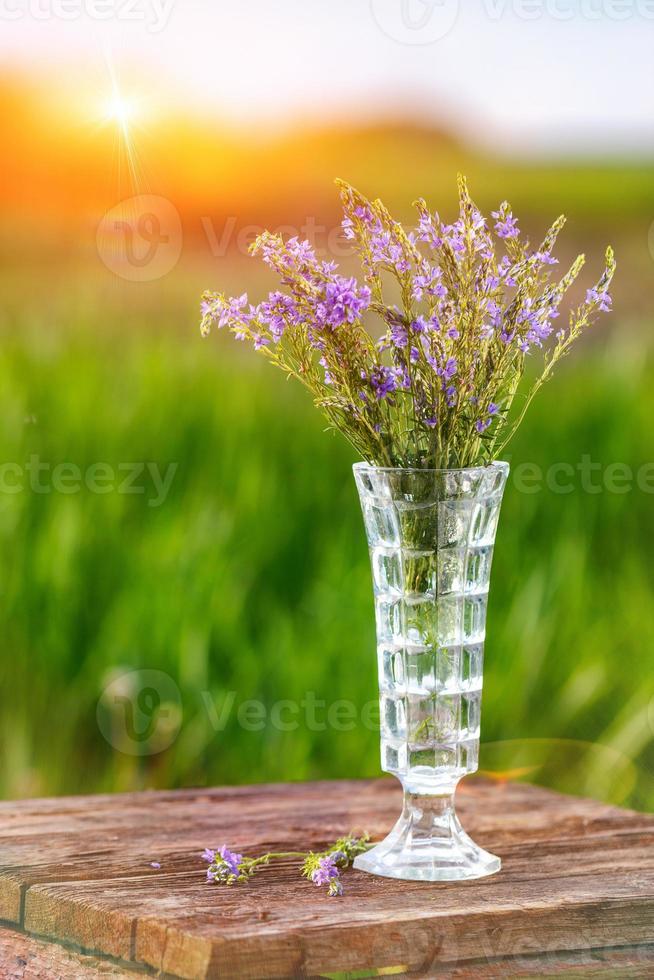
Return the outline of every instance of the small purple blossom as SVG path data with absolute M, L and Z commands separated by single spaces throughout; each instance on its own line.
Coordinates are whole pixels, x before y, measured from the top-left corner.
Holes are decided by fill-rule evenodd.
M 281 339 L 288 324 L 297 326 L 300 316 L 296 300 L 291 296 L 276 290 L 270 294 L 267 300 L 260 304 L 257 312 L 261 322 L 268 327 L 274 340 L 277 342 Z
M 408 332 L 404 324 L 398 323 L 392 325 L 390 329 L 390 335 L 392 343 L 395 347 L 402 348 L 406 347 L 408 342 Z
M 339 870 L 336 864 L 336 854 L 331 854 L 319 859 L 318 865 L 312 873 L 311 879 L 316 886 L 320 886 L 325 884 L 329 884 L 333 879 L 337 879 L 340 874 Z
M 435 297 L 443 297 L 447 295 L 447 289 L 441 280 L 442 272 L 438 266 L 431 266 L 425 263 L 422 267 L 420 272 L 413 276 L 412 295 L 418 302 L 422 299 L 424 294 Z
M 343 230 L 344 236 L 346 239 L 351 240 L 355 239 L 356 235 L 354 227 L 354 222 L 350 217 L 346 216 L 341 222 L 341 226 Z
M 534 253 L 534 258 L 540 263 L 544 265 L 551 265 L 558 264 L 559 260 L 551 255 L 550 252 L 546 251 L 542 252 L 538 251 L 539 252 Z
M 370 239 L 370 248 L 373 264 L 386 265 L 395 269 L 400 273 L 406 273 L 410 267 L 410 263 L 406 255 L 404 245 L 391 230 L 385 230 L 379 229 L 373 233 Z
M 324 357 L 319 358 L 319 364 L 323 367 L 324 371 L 324 380 L 325 384 L 329 385 L 333 384 L 334 380 L 329 370 L 328 363 Z
M 384 366 L 380 366 L 373 371 L 369 377 L 370 383 L 376 398 L 381 401 L 396 390 L 397 385 L 396 374 L 393 369 Z
M 443 240 L 440 231 L 441 222 L 438 214 L 432 214 L 425 212 L 420 215 L 416 236 L 417 240 L 429 244 L 433 249 L 437 249 L 442 246 Z
M 607 290 L 598 291 L 598 289 L 594 287 L 587 290 L 586 299 L 586 304 L 597 304 L 599 310 L 607 312 L 611 310 L 612 306 L 612 300 L 610 295 Z
M 519 231 L 517 224 L 517 219 L 513 217 L 512 212 L 503 206 L 500 210 L 492 212 L 492 217 L 496 219 L 495 230 L 499 238 L 504 239 L 513 239 L 518 237 Z
M 242 855 L 234 853 L 225 845 L 223 845 L 220 850 L 220 856 L 225 864 L 233 875 L 238 875 L 240 869 L 240 865 L 243 859 Z
M 367 308 L 370 302 L 371 294 L 368 286 L 359 286 L 356 279 L 337 276 L 326 284 L 324 297 L 317 307 L 317 315 L 319 323 L 333 329 L 341 326 L 345 323 L 354 323 Z
M 422 315 L 419 316 L 411 322 L 411 328 L 413 332 L 420 334 L 425 334 L 434 328 L 434 323 L 438 323 L 437 319 L 433 318 L 429 320 Z
M 507 287 L 516 287 L 516 281 L 513 275 L 514 269 L 514 265 L 509 256 L 505 254 L 498 264 L 498 272 L 501 279 Z
M 154 861 L 150 863 L 150 867 L 157 870 L 161 868 L 161 866 L 160 862 Z
M 201 855 L 203 860 L 210 864 L 215 860 L 216 854 L 216 850 L 209 848 L 205 848 Z

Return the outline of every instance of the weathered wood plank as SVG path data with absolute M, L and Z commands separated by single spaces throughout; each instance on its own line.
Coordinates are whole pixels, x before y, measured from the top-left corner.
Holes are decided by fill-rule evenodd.
M 135 980 L 146 975 L 135 966 L 129 969 L 116 964 L 72 951 L 50 943 L 46 943 L 26 935 L 0 927 L 0 977 L 4 980 Z
M 593 949 L 579 953 L 553 953 L 546 956 L 530 957 L 526 956 L 496 961 L 470 961 L 465 965 L 438 972 L 438 976 L 445 976 L 450 980 L 478 980 L 482 977 L 486 980 L 502 980 L 507 977 L 513 980 L 524 980 L 533 976 L 562 979 L 582 977 L 587 980 L 641 980 L 654 976 L 654 945 L 623 949 Z M 434 975 L 413 973 L 413 980 L 426 980 Z
M 452 885 L 394 881 L 350 872 L 344 899 L 332 900 L 309 883 L 300 881 L 293 861 L 267 869 L 249 885 L 227 889 L 205 885 L 201 849 L 224 841 L 252 855 L 270 849 L 320 848 L 351 828 L 383 835 L 398 814 L 400 793 L 394 781 L 301 784 L 22 802 L 0 805 L 0 907 L 4 918 L 21 924 L 29 932 L 184 978 L 313 976 L 347 970 L 400 967 L 416 976 L 478 967 L 479 961 L 498 970 L 508 957 L 555 958 L 575 952 L 577 973 L 595 950 L 654 943 L 654 818 L 593 802 L 565 797 L 532 786 L 472 781 L 463 785 L 458 801 L 462 818 L 480 844 L 503 856 L 503 871 L 490 879 Z M 161 862 L 161 870 L 151 869 L 150 861 Z

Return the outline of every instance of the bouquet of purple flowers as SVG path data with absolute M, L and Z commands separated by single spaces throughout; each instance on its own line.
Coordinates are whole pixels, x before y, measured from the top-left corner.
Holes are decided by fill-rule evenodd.
M 341 431 L 364 459 L 377 466 L 447 469 L 483 465 L 499 457 L 521 422 L 532 398 L 583 330 L 612 305 L 608 289 L 616 267 L 611 247 L 606 249 L 606 267 L 595 286 L 588 289 L 584 300 L 559 321 L 561 301 L 582 270 L 584 256 L 580 254 L 560 280 L 551 273 L 558 260 L 551 254 L 566 218 L 558 217 L 535 250 L 523 239 L 508 202 L 502 203 L 489 224 L 471 200 L 465 178 L 458 178 L 460 216 L 448 225 L 421 200 L 417 201 L 418 224 L 410 231 L 392 217 L 380 200 L 369 201 L 346 182 L 338 181 L 344 208 L 343 231 L 360 257 L 363 281 L 341 275 L 335 263 L 319 258 L 308 242 L 265 232 L 250 249 L 279 275 L 282 287 L 256 306 L 249 303 L 247 294 L 234 298 L 207 291 L 202 300 L 202 333 L 224 326 L 306 387 L 333 427 Z M 537 353 L 541 358 L 541 369 L 522 391 L 527 360 Z M 366 323 L 376 319 L 381 329 L 371 332 Z

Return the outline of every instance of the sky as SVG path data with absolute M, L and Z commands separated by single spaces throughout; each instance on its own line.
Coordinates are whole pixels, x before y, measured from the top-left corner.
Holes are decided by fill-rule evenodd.
M 254 132 L 300 124 L 317 126 L 334 119 L 374 120 L 393 117 L 428 124 L 444 124 L 472 141 L 502 150 L 534 155 L 647 153 L 654 150 L 654 0 L 282 0 L 0 0 L 0 64 L 39 74 L 52 84 L 105 101 L 111 92 L 110 68 L 124 92 L 155 115 L 174 103 L 191 114 L 209 115 Z

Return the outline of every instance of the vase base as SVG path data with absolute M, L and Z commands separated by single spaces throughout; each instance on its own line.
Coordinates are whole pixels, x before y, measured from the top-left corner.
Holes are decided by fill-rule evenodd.
M 381 842 L 354 860 L 354 869 L 381 876 L 405 880 L 438 881 L 458 881 L 475 879 L 497 873 L 501 867 L 501 860 L 478 846 L 463 830 L 453 809 L 448 807 L 435 818 L 431 807 L 434 798 L 409 796 L 405 804 L 405 810 L 390 834 Z M 443 802 L 438 800 L 439 807 L 443 807 Z
M 440 854 L 417 854 L 412 850 L 404 850 L 388 851 L 383 849 L 379 855 L 376 848 L 366 854 L 358 856 L 354 861 L 354 868 L 374 875 L 405 880 L 413 880 L 437 882 L 471 880 L 495 874 L 501 869 L 501 859 L 477 848 L 477 856 L 449 854 L 446 859 Z

